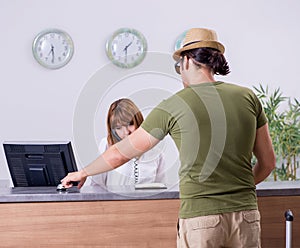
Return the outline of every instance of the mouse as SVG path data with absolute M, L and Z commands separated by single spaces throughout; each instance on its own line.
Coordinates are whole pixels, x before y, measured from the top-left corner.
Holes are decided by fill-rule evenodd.
M 57 191 L 66 191 L 66 188 L 62 185 L 64 184 L 58 184 L 57 187 Z

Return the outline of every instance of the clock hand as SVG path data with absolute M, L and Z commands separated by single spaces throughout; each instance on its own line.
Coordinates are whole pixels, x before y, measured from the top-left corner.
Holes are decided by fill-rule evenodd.
M 52 59 L 52 63 L 54 63 L 54 47 L 51 43 L 51 49 Z
M 51 43 L 51 49 L 48 54 L 49 57 L 50 53 L 52 55 L 52 59 L 51 62 L 54 63 L 54 47 Z
M 125 51 L 125 61 L 127 61 L 127 48 Z
M 134 42 L 132 40 L 128 45 L 127 44 L 123 50 L 127 56 L 127 50 L 129 46 Z
M 127 62 L 127 53 L 128 51 L 127 50 L 129 46 L 134 42 L 132 40 L 128 45 L 127 44 L 123 50 L 125 53 L 125 59 Z
M 126 46 L 125 47 L 123 50 L 123 51 L 128 49 L 128 48 L 133 42 L 132 41 Z
M 51 43 L 51 49 L 48 54 L 48 56 L 53 53 L 54 47 Z

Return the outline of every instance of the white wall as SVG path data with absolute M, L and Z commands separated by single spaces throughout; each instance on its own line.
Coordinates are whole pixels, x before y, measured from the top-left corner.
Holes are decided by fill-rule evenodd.
M 0 113 L 1 118 L 0 131 L 0 143 L 7 141 L 23 141 L 40 140 L 44 141 L 71 140 L 76 143 L 73 130 L 74 124 L 73 116 L 77 113 L 78 102 L 85 87 L 95 75 L 99 81 L 99 101 L 94 117 L 94 141 L 97 142 L 105 133 L 105 124 L 103 120 L 109 103 L 119 97 L 143 94 L 152 88 L 157 89 L 163 95 L 167 95 L 182 88 L 173 70 L 173 60 L 165 58 L 172 53 L 176 37 L 183 31 L 192 27 L 208 27 L 216 30 L 220 40 L 226 47 L 225 55 L 229 62 L 232 73 L 222 79 L 251 87 L 260 83 L 268 84 L 273 88 L 281 87 L 285 95 L 300 98 L 297 75 L 299 64 L 300 51 L 299 46 L 300 30 L 298 26 L 300 19 L 299 15 L 300 5 L 299 0 L 253 0 L 249 1 L 229 0 L 216 0 L 208 1 L 194 0 L 180 1 L 168 0 L 162 1 L 122 0 L 110 1 L 89 0 L 83 1 L 68 0 L 66 1 L 54 0 L 50 2 L 38 0 L 0 0 L 0 66 L 1 70 Z M 157 63 L 165 69 L 159 70 L 153 69 L 154 73 L 146 72 L 153 61 L 151 55 L 147 56 L 143 64 L 131 72 L 132 76 L 123 78 L 124 69 L 112 68 L 105 54 L 105 42 L 112 33 L 120 27 L 130 27 L 141 31 L 147 39 L 149 54 L 161 54 L 165 61 Z M 71 35 L 75 45 L 75 53 L 69 64 L 60 70 L 48 70 L 42 67 L 34 60 L 31 50 L 32 42 L 37 33 L 47 28 L 61 28 Z M 111 82 L 113 87 L 108 89 L 103 86 L 110 76 L 101 77 L 97 73 L 106 70 L 120 76 L 119 82 Z M 10 178 L 8 171 L 2 145 L 0 151 L 0 179 Z M 87 162 L 88 158 L 82 158 L 78 153 L 80 145 L 77 141 L 75 150 L 80 166 Z M 149 105 L 143 106 L 145 113 L 158 99 L 154 99 Z M 172 170 L 172 178 L 177 172 Z M 89 160 L 94 158 L 93 151 Z M 174 163 L 170 155 L 170 164 Z

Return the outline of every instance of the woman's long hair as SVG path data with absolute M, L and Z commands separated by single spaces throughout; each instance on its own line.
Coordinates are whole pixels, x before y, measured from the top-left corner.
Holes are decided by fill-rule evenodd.
M 116 126 L 121 125 L 121 126 L 134 125 L 136 129 L 140 126 L 144 119 L 142 114 L 138 107 L 129 99 L 125 98 L 121 98 L 111 104 L 107 115 L 107 137 L 108 145 L 110 146 L 118 142 L 118 141 L 112 133 L 112 130 L 116 128 Z

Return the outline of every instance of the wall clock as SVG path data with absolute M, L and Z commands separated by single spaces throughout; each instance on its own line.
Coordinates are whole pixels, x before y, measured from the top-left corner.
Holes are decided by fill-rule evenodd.
M 182 48 L 184 39 L 186 34 L 187 30 L 183 32 L 176 38 L 175 43 L 174 50 L 176 51 L 181 48 Z
M 106 43 L 106 53 L 108 57 L 112 62 L 114 64 L 119 67 L 124 68 L 132 68 L 136 66 L 142 62 L 145 57 L 147 50 L 147 43 L 145 38 L 142 33 L 134 29 L 126 28 L 121 28 L 114 32 L 111 36 Z
M 60 68 L 64 66 L 69 62 L 73 55 L 74 51 L 74 47 L 73 42 L 70 36 L 64 31 L 57 29 L 48 29 L 39 33 L 35 38 L 33 42 L 32 47 L 33 55 L 37 62 L 43 66 L 49 69 L 56 69 Z

